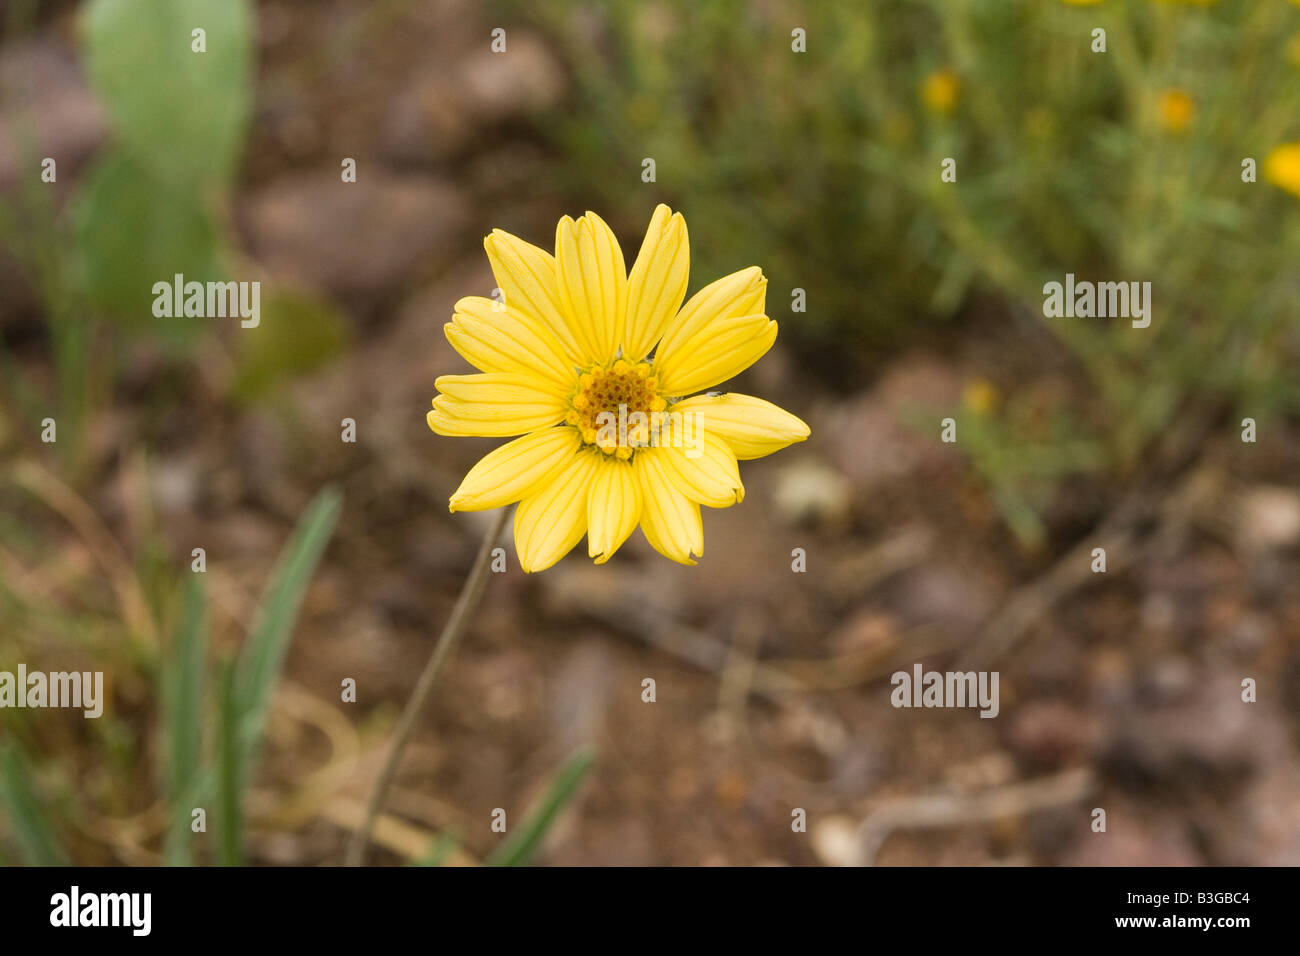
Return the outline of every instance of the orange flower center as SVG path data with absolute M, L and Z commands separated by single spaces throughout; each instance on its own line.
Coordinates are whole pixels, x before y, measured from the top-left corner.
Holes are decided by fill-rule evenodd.
M 620 358 L 609 366 L 595 365 L 579 375 L 577 388 L 570 401 L 566 422 L 579 430 L 585 443 L 595 446 L 605 453 L 623 459 L 630 458 L 634 449 L 650 443 L 652 418 L 666 408 L 666 401 L 657 393 L 658 382 L 647 362 L 632 363 Z

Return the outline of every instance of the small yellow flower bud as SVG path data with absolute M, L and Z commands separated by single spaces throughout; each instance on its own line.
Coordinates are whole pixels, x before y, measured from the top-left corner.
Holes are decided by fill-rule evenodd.
M 1195 103 L 1185 91 L 1172 89 L 1162 93 L 1159 102 L 1159 110 L 1161 123 L 1165 130 L 1174 135 L 1180 135 L 1188 129 L 1195 115 Z
M 956 105 L 960 91 L 960 81 L 952 70 L 944 69 L 933 73 L 924 81 L 921 93 L 922 100 L 927 109 L 938 115 L 946 115 L 952 112 Z

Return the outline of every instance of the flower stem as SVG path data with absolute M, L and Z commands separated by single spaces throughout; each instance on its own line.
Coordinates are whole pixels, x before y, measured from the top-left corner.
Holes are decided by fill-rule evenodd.
M 398 722 L 385 762 L 368 800 L 363 823 L 351 836 L 346 850 L 345 866 L 357 866 L 363 863 L 374 824 L 393 779 L 403 751 L 447 657 L 458 642 L 472 611 L 477 607 L 485 588 L 492 550 L 505 524 L 509 509 L 502 508 L 497 510 L 452 612 L 440 635 Z

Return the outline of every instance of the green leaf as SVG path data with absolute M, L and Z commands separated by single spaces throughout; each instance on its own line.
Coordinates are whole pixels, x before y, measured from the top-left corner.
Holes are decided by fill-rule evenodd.
M 530 811 L 521 827 L 506 840 L 485 862 L 491 866 L 524 866 L 531 859 L 560 812 L 574 796 L 578 786 L 594 762 L 595 756 L 590 750 L 581 749 L 569 758 L 559 772 L 538 804 Z
M 349 327 L 340 312 L 325 300 L 300 292 L 276 289 L 271 291 L 262 306 L 260 323 L 257 327 L 245 330 L 237 338 L 240 348 L 239 365 L 233 392 L 240 400 L 249 401 L 262 397 L 287 377 L 304 373 L 320 366 L 343 350 L 349 339 Z
M 341 505 L 341 496 L 335 489 L 325 489 L 309 504 L 285 548 L 260 602 L 253 626 L 232 669 L 231 686 L 220 690 L 218 732 L 218 768 L 205 770 L 199 777 L 193 802 L 198 806 L 216 790 L 219 819 L 227 819 L 221 839 L 235 842 L 217 846 L 219 859 L 234 859 L 239 853 L 237 830 L 239 826 L 239 789 L 252 779 L 259 745 L 272 696 L 280 675 L 300 603 L 337 520 Z
M 88 80 L 105 103 L 121 146 L 164 179 L 181 184 L 230 182 L 251 114 L 252 18 L 248 0 L 91 0 L 85 9 L 84 31 Z M 193 52 L 192 30 L 205 30 L 206 52 Z
M 445 832 L 439 834 L 431 843 L 424 856 L 414 861 L 409 865 L 424 867 L 441 867 L 445 861 L 460 846 L 457 837 Z
M 186 281 L 216 281 L 225 277 L 219 263 L 220 244 L 216 228 L 194 192 L 165 186 L 136 161 L 121 154 L 110 154 L 93 166 L 76 198 L 71 217 L 76 253 L 77 279 L 91 304 L 164 341 L 187 342 L 201 333 L 211 319 L 178 317 L 158 318 L 153 313 L 155 282 L 173 283 L 174 274 L 183 274 Z
M 166 841 L 165 858 L 168 865 L 181 866 L 190 865 L 191 812 L 197 801 L 202 742 L 203 702 L 203 678 L 207 647 L 207 607 L 202 574 L 192 574 L 186 592 L 181 623 L 174 646 L 164 666 L 163 682 L 164 702 L 164 727 L 168 760 L 166 783 L 171 819 Z
M 227 660 L 222 665 L 219 681 L 219 693 L 217 801 L 218 861 L 222 866 L 238 866 L 242 864 L 242 783 L 245 778 L 239 736 L 240 714 L 235 693 L 235 666 Z
M 0 746 L 0 805 L 5 811 L 15 831 L 23 859 L 29 866 L 53 866 L 68 865 L 68 860 L 44 817 L 25 761 L 17 749 L 10 745 Z
M 284 551 L 263 596 L 250 634 L 241 651 L 235 676 L 234 698 L 240 717 L 241 758 L 245 774 L 251 777 L 251 768 L 260 740 L 274 689 L 279 679 L 294 624 L 304 595 L 320 558 L 331 536 L 341 508 L 341 496 L 335 489 L 326 489 L 317 495 L 304 513 Z

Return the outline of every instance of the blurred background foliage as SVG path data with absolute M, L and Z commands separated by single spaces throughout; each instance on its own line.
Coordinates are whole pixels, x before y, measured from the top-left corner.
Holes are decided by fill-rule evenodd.
M 769 310 L 808 360 L 844 384 L 920 336 L 929 336 L 989 295 L 1056 339 L 1083 376 L 1083 386 L 1051 408 L 1023 408 L 1040 397 L 1011 395 L 961 436 L 1024 544 L 1043 544 L 1037 506 L 1060 479 L 1078 472 L 1128 474 L 1189 404 L 1225 406 L 1263 422 L 1300 406 L 1300 344 L 1297 198 L 1265 182 L 1266 157 L 1300 135 L 1300 8 L 1284 1 L 1226 0 L 1205 6 L 1140 0 L 1083 5 L 1043 0 L 886 0 L 861 4 L 667 0 L 503 4 L 504 12 L 537 22 L 565 52 L 579 95 L 540 124 L 567 160 L 560 168 L 589 205 L 638 216 L 646 200 L 634 174 L 645 157 L 656 159 L 659 188 L 673 206 L 691 209 L 692 254 L 705 274 L 723 273 L 738 261 L 763 263 L 770 281 Z M 1147 330 L 1116 319 L 1043 318 L 1043 285 L 1068 273 L 1081 281 L 1151 281 L 1155 316 Z M 804 27 L 809 54 L 792 51 L 791 23 Z M 794 288 L 807 290 L 807 313 L 788 311 Z M 956 183 L 941 182 L 943 159 L 956 159 Z M 1257 183 L 1242 182 L 1246 157 L 1258 165 Z M 1105 52 L 1093 52 L 1097 28 L 1105 30 Z
M 153 315 L 153 284 L 177 273 L 202 281 L 225 279 L 234 247 L 227 224 L 241 151 L 247 138 L 252 96 L 253 9 L 245 0 L 91 0 L 80 11 L 86 75 L 109 115 L 113 141 L 84 173 L 64 211 L 55 210 L 48 187 L 25 176 L 2 208 L 0 244 L 27 272 L 43 301 L 57 374 L 56 395 L 39 395 L 7 354 L 4 392 L 36 428 L 50 410 L 59 431 L 54 445 L 73 479 L 85 478 L 85 422 L 91 401 L 105 402 L 130 343 L 144 339 L 183 361 L 212 346 L 203 324 L 160 320 Z M 337 492 L 322 493 L 304 515 L 297 535 L 271 578 L 239 655 L 208 653 L 209 609 L 201 575 L 176 568 L 156 527 L 146 516 L 137 559 L 128 558 L 73 489 L 45 468 L 22 462 L 7 477 L 4 514 L 20 514 L 22 497 L 91 536 L 113 595 L 105 608 L 93 591 L 83 597 L 83 610 L 67 613 L 20 588 L 13 555 L 0 575 L 0 618 L 5 624 L 4 660 L 21 660 L 20 646 L 69 649 L 74 633 L 89 666 L 151 685 L 159 731 L 160 799 L 135 824 L 165 832 L 165 861 L 190 864 L 192 808 L 209 807 L 217 836 L 213 861 L 231 865 L 242 861 L 243 802 L 300 603 L 341 509 Z M 39 784 L 23 752 L 54 754 L 67 747 L 27 710 L 6 709 L 0 713 L 0 802 L 13 824 L 21 862 L 49 865 L 71 859 L 64 847 L 93 818 L 68 777 Z M 305 294 L 277 292 L 268 301 L 271 335 L 255 338 L 238 360 L 231 398 L 255 397 L 292 370 L 313 367 L 341 346 L 338 319 Z M 110 713 L 87 724 L 111 759 L 107 771 L 126 775 L 150 744 L 133 733 L 137 715 Z M 5 523 L 0 543 L 39 566 L 43 553 L 34 529 Z M 30 128 L 42 118 L 19 112 L 8 116 L 25 162 L 38 167 Z M 19 36 L 38 12 L 35 3 L 9 4 L 6 34 Z M 203 24 L 208 52 L 197 57 L 187 41 L 195 24 Z M 204 676 L 215 664 L 223 676 L 219 690 Z M 140 515 L 153 515 L 148 496 L 137 502 Z M 142 476 L 150 470 L 146 452 L 135 460 Z M 102 323 L 118 331 L 118 339 L 99 334 Z
M 957 407 L 915 407 L 908 419 L 930 437 L 941 414 L 959 418 L 960 444 L 1016 545 L 1033 554 L 1052 543 L 1044 513 L 1080 480 L 1109 488 L 1135 481 L 1175 422 L 1293 416 L 1299 407 L 1300 163 L 1286 146 L 1300 139 L 1300 5 L 1286 0 L 1067 3 L 1056 0 L 877 0 L 873 2 L 488 0 L 490 17 L 537 29 L 563 64 L 569 95 L 512 133 L 545 146 L 538 189 L 604 215 L 632 238 L 659 198 L 689 214 L 693 286 L 753 262 L 769 276 L 768 306 L 806 379 L 847 395 L 918 343 L 943 350 L 991 316 L 1025 347 L 967 385 Z M 52 375 L 27 370 L 0 344 L 6 449 L 21 421 L 32 436 L 52 409 L 58 420 L 61 472 L 7 460 L 0 509 L 0 653 L 61 670 L 70 654 L 115 674 L 123 707 L 74 731 L 11 709 L 0 713 L 0 802 L 15 826 L 2 846 L 26 862 L 123 860 L 155 837 L 167 862 L 241 860 L 242 806 L 298 606 L 341 507 L 332 491 L 307 506 L 237 651 L 208 641 L 209 597 L 171 558 L 150 497 L 150 449 L 119 461 L 133 545 L 128 554 L 82 498 L 95 478 L 87 418 L 111 406 L 135 348 L 160 350 L 166 370 L 139 414 L 151 415 L 179 394 L 194 362 L 213 368 L 232 408 L 270 405 L 283 384 L 350 352 L 357 327 L 327 295 L 268 274 L 241 246 L 232 215 L 256 111 L 257 6 L 245 0 L 90 0 L 77 9 L 77 38 L 86 82 L 105 109 L 110 136 L 58 206 L 42 183 L 23 175 L 0 203 L 0 243 L 39 295 Z M 260 334 L 231 336 L 206 324 L 154 319 L 151 286 L 177 273 L 202 280 L 266 278 Z M 1043 285 L 1069 273 L 1081 280 L 1152 282 L 1154 317 L 1146 330 L 1117 319 L 1044 318 Z M 583 750 L 564 764 L 522 829 L 489 862 L 525 862 L 592 762 Z M 57 565 L 50 580 L 22 570 L 48 564 L 47 533 L 56 522 L 84 537 L 94 566 Z M 218 839 L 204 857 L 187 851 L 188 808 L 201 799 L 212 805 Z M 42 117 L 5 110 L 23 169 L 39 168 L 33 137 Z M 21 36 L 43 11 L 37 2 L 5 2 L 6 40 Z M 1064 388 L 1020 388 L 1017 374 L 1040 363 L 1066 368 Z M 147 810 L 125 781 L 148 759 L 158 768 Z M 176 41 L 201 22 L 208 33 L 203 58 Z M 443 863 L 460 845 L 444 833 L 421 862 Z M 90 737 L 95 760 L 39 761 L 39 755 L 77 753 Z M 374 4 L 373 23 L 395 22 L 400 3 Z M 806 31 L 807 54 L 792 51 L 791 24 Z M 956 159 L 956 183 L 939 176 L 946 158 Z M 1242 181 L 1245 158 L 1258 165 L 1258 182 Z M 656 182 L 641 182 L 644 159 L 655 160 Z M 807 311 L 791 311 L 794 289 L 806 292 Z M 1105 30 L 1106 52 L 1093 52 L 1093 30 Z
M 9 390 L 34 424 L 54 397 L 64 438 L 60 447 L 73 470 L 83 464 L 85 447 L 80 438 L 88 403 L 107 399 L 131 344 L 144 341 L 183 362 L 214 344 L 207 324 L 154 316 L 154 284 L 180 274 L 192 281 L 226 281 L 234 272 L 246 276 L 257 267 L 240 252 L 231 222 L 232 201 L 250 126 L 254 85 L 254 8 L 245 0 L 91 0 L 81 7 L 78 23 L 87 81 L 106 111 L 112 139 L 77 180 L 74 194 L 63 210 L 55 210 L 46 184 L 23 177 L 0 215 L 0 246 L 24 267 L 38 289 L 48 318 L 59 374 L 57 396 L 34 396 L 15 369 Z M 307 290 L 265 285 L 261 311 L 272 333 L 226 344 L 233 398 L 250 401 L 264 395 L 285 377 L 312 369 L 341 352 L 349 336 L 339 309 Z M 25 164 L 40 164 L 32 143 L 37 117 L 17 111 L 7 117 Z M 7 7 L 7 33 L 21 35 L 41 9 L 30 0 L 16 0 Z M 202 40 L 191 35 L 195 24 L 204 24 Z

